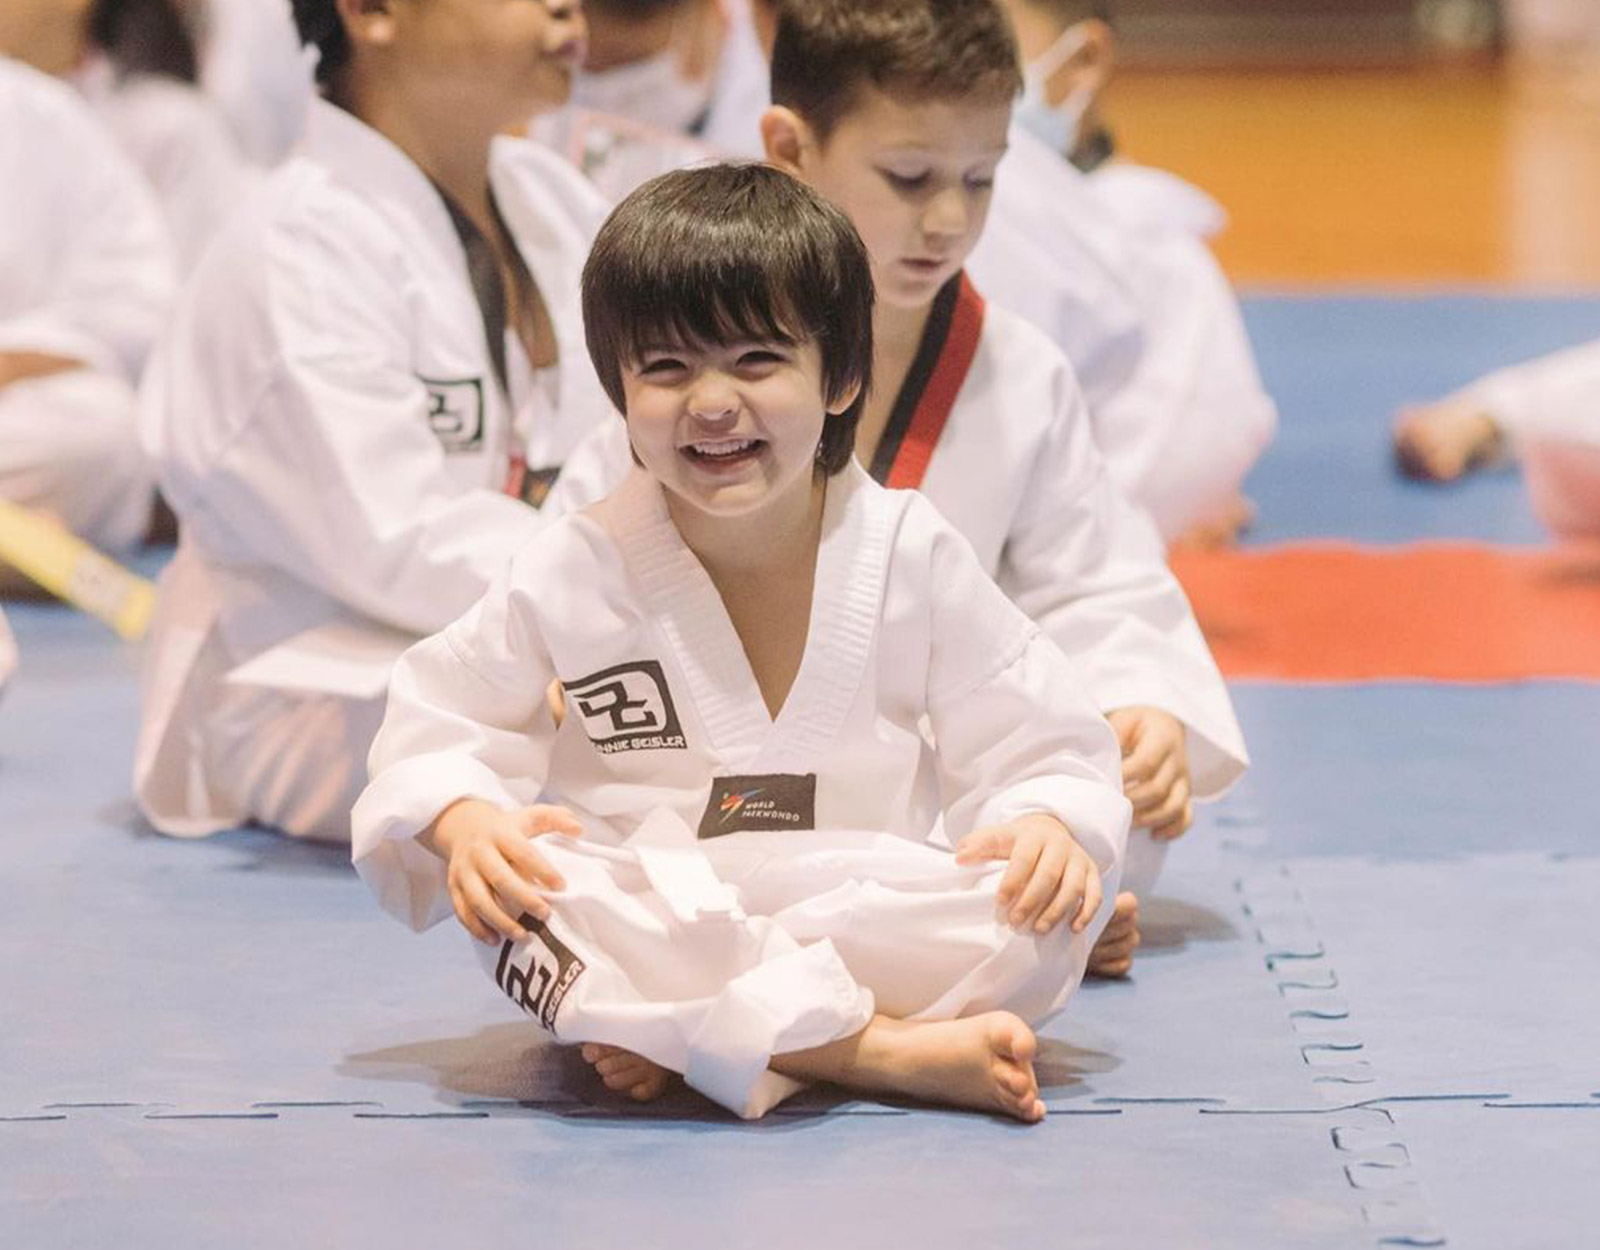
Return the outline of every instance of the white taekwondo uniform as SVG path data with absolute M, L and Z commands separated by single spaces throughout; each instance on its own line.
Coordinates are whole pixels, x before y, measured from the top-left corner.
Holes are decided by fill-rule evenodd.
M 1468 388 L 1466 394 L 1487 409 L 1505 432 L 1520 460 L 1533 506 L 1541 521 L 1560 538 L 1600 537 L 1600 340 L 1491 373 Z
M 1165 540 L 1216 517 L 1235 495 L 1276 429 L 1276 409 L 1263 387 L 1233 291 L 1196 230 L 1219 226 L 1214 204 L 1201 193 L 1155 171 L 1108 167 L 1105 172 L 1086 176 L 1023 127 L 1014 124 L 996 184 L 989 225 L 1016 230 L 1059 261 L 1059 267 L 1079 284 L 1093 280 L 1131 306 L 1139 334 L 1136 359 L 1120 356 L 1111 372 L 1068 337 L 1070 327 L 1038 310 L 1045 290 L 1031 266 L 980 248 L 969 268 L 988 298 L 1027 317 L 1061 345 L 1079 372 L 1093 418 L 1095 435 L 1114 477 L 1133 501 L 1150 512 Z
M 479 596 L 502 564 L 540 525 L 538 512 L 502 491 L 519 458 L 533 471 L 518 478 L 540 488 L 597 420 L 614 418 L 583 347 L 577 282 L 606 205 L 563 161 L 524 140 L 497 140 L 490 164 L 497 205 L 546 301 L 558 340 L 559 366 L 534 378 L 519 343 L 490 331 L 475 295 L 467 248 L 440 193 L 396 145 L 352 116 L 321 101 L 314 106 L 303 152 L 278 170 L 221 234 L 197 273 L 145 389 L 141 431 L 183 528 L 178 553 L 163 576 L 147 669 L 134 783 L 143 811 L 161 831 L 195 836 L 253 819 L 298 834 L 342 839 L 393 659 L 416 637 L 442 627 Z
M 167 235 L 150 192 L 89 108 L 68 85 L 0 56 L 0 271 L 0 352 L 35 353 L 82 361 L 83 368 L 0 387 L 0 496 L 48 511 L 81 536 L 113 551 L 139 542 L 149 521 L 152 479 L 136 438 L 133 388 L 172 308 L 174 277 Z
M 167 224 L 181 272 L 190 273 L 212 237 L 258 184 L 261 171 L 245 157 L 217 104 L 197 88 L 161 75 L 142 74 L 119 78 L 109 62 L 100 57 L 73 77 L 76 84 L 155 193 Z
M 1248 758 L 1228 693 L 1148 518 L 1130 505 L 1111 479 L 1093 440 L 1086 405 L 1067 360 L 1038 330 L 1003 309 L 985 305 L 969 283 L 952 281 L 936 301 L 925 337 L 869 471 L 888 485 L 917 486 L 972 545 L 983 568 L 1082 669 L 1088 690 L 1102 710 L 1149 704 L 1171 713 L 1185 724 L 1195 795 L 1205 799 L 1221 794 L 1247 766 Z M 571 458 L 550 506 L 573 511 L 612 489 L 631 464 L 623 422 L 615 418 Z M 1130 846 L 1129 888 L 1146 890 L 1158 871 L 1165 848 L 1137 830 Z
M 303 132 L 315 93 L 312 69 L 314 54 L 301 47 L 289 0 L 204 0 L 201 12 L 201 88 L 219 104 L 244 154 L 258 166 L 271 167 L 286 157 Z
M 1003 863 L 962 869 L 925 839 L 940 815 L 951 838 L 1039 811 L 1062 819 L 1114 889 L 1128 820 L 1115 741 L 1067 661 L 985 576 L 967 544 L 914 492 L 883 491 L 854 463 L 828 483 L 805 656 L 779 716 L 770 715 L 716 587 L 671 523 L 659 484 L 638 468 L 604 502 L 548 528 L 468 614 L 400 660 L 355 820 L 354 863 L 387 909 L 419 930 L 450 915 L 445 863 L 414 840 L 447 805 L 468 796 L 513 809 L 538 801 L 565 804 L 585 825 L 583 841 L 546 836 L 538 842 L 569 883 L 530 941 L 479 950 L 505 992 L 561 1040 L 615 1043 L 686 1075 L 689 1083 L 743 1116 L 759 1115 L 796 1086 L 766 1071 L 771 1056 L 853 1035 L 879 1010 L 902 1018 L 945 1019 L 1004 1007 L 1035 1021 L 1059 1009 L 1079 980 L 1110 903 L 1083 934 L 1018 935 L 997 919 L 994 891 Z M 559 679 L 567 710 L 557 729 L 545 692 Z

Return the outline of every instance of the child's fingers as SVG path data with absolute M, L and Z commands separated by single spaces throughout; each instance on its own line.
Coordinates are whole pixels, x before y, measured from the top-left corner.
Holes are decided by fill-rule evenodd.
M 1159 807 L 1169 796 L 1175 783 L 1183 771 L 1183 762 L 1179 752 L 1172 750 L 1164 754 L 1153 773 L 1144 780 L 1125 787 L 1125 795 L 1133 807 L 1136 821 L 1153 809 Z
M 1125 792 L 1131 788 L 1148 782 L 1155 774 L 1169 751 L 1169 746 L 1161 734 L 1150 732 L 1141 734 L 1131 752 L 1125 754 L 1122 764 L 1122 779 Z
M 1009 919 L 1013 927 L 1023 930 L 1050 903 L 1056 894 L 1069 859 L 1070 848 L 1062 839 L 1054 839 L 1044 845 L 1037 862 L 1016 903 L 1012 906 Z
M 1073 874 L 1069 863 L 1067 871 L 1063 873 L 1055 892 L 1034 924 L 1035 932 L 1042 935 L 1051 931 L 1079 906 L 1082 898 L 1083 884 L 1082 874 Z
M 452 884 L 449 891 L 455 913 L 459 921 L 475 939 L 486 944 L 494 944 L 499 940 L 492 930 L 483 924 L 471 907 L 460 889 Z
M 1178 838 L 1192 826 L 1193 818 L 1193 800 L 1186 800 L 1177 815 L 1168 823 L 1150 828 L 1150 832 L 1153 839 L 1160 841 L 1169 841 Z
M 1097 867 L 1084 855 L 1085 875 L 1083 886 L 1083 900 L 1073 921 L 1071 926 L 1073 933 L 1081 933 L 1090 924 L 1103 902 L 1103 884 Z
M 522 826 L 529 836 L 544 833 L 555 833 L 574 838 L 582 837 L 582 826 L 570 810 L 559 805 L 533 805 L 522 810 Z
M 544 856 L 526 839 L 513 833 L 497 839 L 496 846 L 501 855 L 524 880 L 557 891 L 566 889 L 565 879 Z
M 1011 850 L 1014 839 L 1007 836 L 1003 830 L 995 827 L 987 827 L 968 834 L 957 843 L 955 850 L 957 864 L 966 865 L 992 859 L 1005 858 Z
M 462 891 L 468 904 L 480 920 L 503 937 L 515 941 L 527 940 L 528 934 L 503 908 L 488 886 L 481 878 L 474 877 L 462 883 Z M 492 942 L 496 939 L 492 937 L 486 940 Z
M 1192 815 L 1191 800 L 1191 786 L 1187 776 L 1180 776 L 1163 802 L 1155 806 L 1142 815 L 1135 815 L 1135 824 L 1154 830 L 1172 830 L 1163 835 L 1168 838 L 1176 837 L 1188 827 L 1187 813 Z
M 997 898 L 1000 904 L 1009 910 L 1012 900 L 1016 898 L 1032 875 L 1042 852 L 1044 839 L 1035 834 L 1028 834 L 1016 840 L 1011 850 L 1008 866 L 997 889 Z
M 550 905 L 534 886 L 515 871 L 508 863 L 502 862 L 490 866 L 481 874 L 491 887 L 498 898 L 509 907 L 515 908 L 539 921 L 547 920 L 550 913 Z

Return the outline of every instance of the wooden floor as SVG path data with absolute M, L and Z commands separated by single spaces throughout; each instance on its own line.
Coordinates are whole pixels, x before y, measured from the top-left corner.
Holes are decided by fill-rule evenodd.
M 1521 69 L 1442 67 L 1355 72 L 1227 73 L 1128 71 L 1117 80 L 1108 107 L 1124 152 L 1132 159 L 1174 170 L 1207 189 L 1230 209 L 1233 224 L 1216 249 L 1235 280 L 1248 285 L 1458 285 L 1564 290 L 1600 287 L 1600 67 L 1591 78 Z

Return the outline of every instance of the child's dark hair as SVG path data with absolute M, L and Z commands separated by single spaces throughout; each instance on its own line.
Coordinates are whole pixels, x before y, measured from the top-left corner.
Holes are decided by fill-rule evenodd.
M 1018 49 L 1008 16 L 993 0 L 779 0 L 771 70 L 772 102 L 795 110 L 823 141 L 853 107 L 862 84 L 915 100 L 990 98 L 1008 102 L 1023 88 Z
M 348 61 L 351 54 L 351 44 L 337 9 L 336 0 L 292 0 L 293 13 L 301 41 L 304 45 L 317 48 L 319 55 L 315 74 L 318 84 L 327 84 Z
M 97 0 L 90 12 L 88 29 L 90 41 L 106 55 L 119 75 L 147 75 L 164 76 L 189 84 L 197 82 L 199 70 L 195 41 L 186 19 L 172 0 Z
M 601 227 L 582 275 L 582 304 L 588 347 L 602 385 L 618 410 L 625 410 L 622 371 L 652 344 L 711 344 L 736 341 L 817 342 L 821 356 L 824 399 L 830 408 L 858 386 L 859 394 L 847 408 L 828 417 L 817 451 L 818 470 L 830 475 L 844 469 L 853 453 L 856 428 L 870 383 L 874 292 L 867 250 L 849 219 L 809 188 L 781 171 L 760 164 L 721 164 L 678 171 L 653 179 L 627 197 Z

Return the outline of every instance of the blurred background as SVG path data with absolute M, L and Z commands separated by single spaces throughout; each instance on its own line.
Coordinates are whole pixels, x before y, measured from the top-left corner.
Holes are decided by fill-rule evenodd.
M 1566 291 L 1600 284 L 1600 0 L 1120 0 L 1116 10 L 1124 68 L 1113 81 L 1106 111 L 1128 157 L 1169 169 L 1204 187 L 1228 208 L 1233 224 L 1215 248 L 1234 280 L 1252 286 L 1412 284 Z

